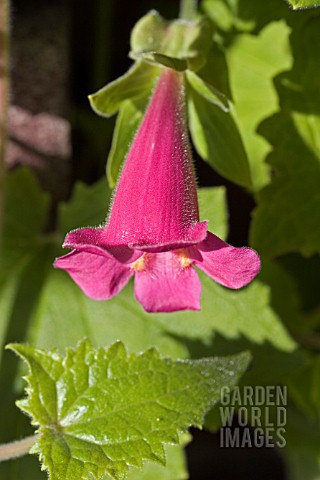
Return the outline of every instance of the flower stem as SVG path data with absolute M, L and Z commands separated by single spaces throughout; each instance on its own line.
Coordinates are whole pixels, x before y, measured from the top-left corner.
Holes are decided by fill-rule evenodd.
M 9 0 L 0 0 L 0 245 L 1 245 L 3 225 L 4 201 L 5 162 L 7 138 L 8 108 L 9 76 Z
M 180 7 L 179 18 L 182 19 L 189 20 L 193 20 L 195 17 L 197 10 L 197 0 L 180 0 Z
M 11 442 L 6 444 L 0 444 L 0 462 L 23 456 L 28 453 L 32 446 L 33 446 L 37 439 L 37 435 L 33 435 L 24 438 L 20 440 Z

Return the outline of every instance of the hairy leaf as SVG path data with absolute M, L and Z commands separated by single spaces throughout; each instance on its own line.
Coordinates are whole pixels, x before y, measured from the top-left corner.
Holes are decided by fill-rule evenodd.
M 83 478 L 101 479 L 106 472 L 114 479 L 124 479 L 129 466 L 142 466 L 144 459 L 165 464 L 163 443 L 178 443 L 178 434 L 192 425 L 201 427 L 205 412 L 219 400 L 221 387 L 234 385 L 247 367 L 250 357 L 247 353 L 221 358 L 208 358 L 192 361 L 177 361 L 160 357 L 156 349 L 151 349 L 142 354 L 127 354 L 121 341 L 108 348 L 94 349 L 86 339 L 74 349 L 68 349 L 64 358 L 53 352 L 38 350 L 26 345 L 17 344 L 9 346 L 26 361 L 29 367 L 27 398 L 18 402 L 19 407 L 32 417 L 32 423 L 37 426 L 40 436 L 32 451 L 39 454 L 44 468 L 48 469 L 51 480 Z

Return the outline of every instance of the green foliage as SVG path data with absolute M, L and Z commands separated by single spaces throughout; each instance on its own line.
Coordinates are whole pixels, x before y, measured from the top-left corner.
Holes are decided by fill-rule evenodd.
M 273 84 L 273 78 L 279 73 L 291 67 L 291 58 L 288 39 L 290 31 L 284 21 L 280 22 L 273 22 L 263 29 L 258 36 L 243 33 L 230 47 L 227 52 L 227 59 L 230 71 L 230 84 L 236 108 L 238 124 L 249 159 L 253 186 L 254 190 L 260 190 L 269 180 L 269 170 L 264 162 L 266 154 L 271 150 L 267 142 L 256 130 L 260 122 L 278 109 L 278 97 Z
M 65 234 L 72 230 L 79 227 L 79 218 L 83 226 L 97 225 L 102 224 L 106 216 L 106 207 L 110 200 L 111 192 L 104 177 L 102 179 L 92 186 L 90 188 L 84 184 L 80 182 L 76 184 L 71 199 L 66 203 L 62 203 L 59 208 L 58 227 L 62 234 Z
M 209 229 L 222 239 L 226 239 L 228 226 L 227 217 L 228 216 L 226 198 L 226 191 L 225 187 L 209 187 L 198 189 L 198 198 L 201 220 L 206 220 L 208 223 Z
M 320 3 L 314 0 L 287 0 L 293 8 L 294 10 L 308 8 L 319 7 L 320 5 Z
M 105 473 L 116 479 L 124 479 L 129 466 L 142 466 L 145 459 L 165 464 L 163 443 L 178 443 L 178 433 L 192 425 L 201 427 L 205 412 L 219 399 L 221 386 L 233 386 L 247 367 L 251 356 L 245 353 L 232 357 L 202 359 L 193 361 L 177 361 L 160 357 L 156 349 L 151 349 L 142 354 L 127 354 L 121 341 L 108 348 L 94 349 L 87 340 L 80 343 L 76 349 L 68 349 L 64 358 L 55 353 L 36 349 L 29 346 L 16 344 L 9 346 L 25 360 L 29 367 L 27 398 L 18 403 L 19 407 L 32 417 L 32 423 L 37 426 L 40 436 L 32 450 L 39 454 L 44 467 L 49 471 L 51 479 L 102 478 Z
M 190 86 L 208 101 L 208 102 L 220 107 L 223 111 L 228 112 L 229 110 L 229 106 L 228 101 L 225 95 L 223 94 L 213 86 L 208 84 L 201 78 L 192 71 L 186 72 L 186 77 Z
M 295 60 L 292 70 L 278 78 L 277 84 L 282 104 L 281 112 L 268 119 L 261 125 L 259 130 L 268 140 L 274 148 L 268 159 L 275 172 L 272 183 L 261 192 L 252 228 L 252 242 L 264 255 L 273 256 L 295 251 L 299 251 L 307 255 L 319 252 L 320 238 L 320 228 L 314 213 L 320 209 L 319 187 L 320 177 L 320 138 L 319 134 L 320 120 L 320 97 L 316 80 L 320 59 L 320 42 L 318 33 L 320 25 L 320 16 L 310 19 L 300 27 L 292 41 L 295 55 Z
M 94 111 L 100 115 L 108 117 L 117 112 L 124 101 L 128 99 L 135 99 L 145 93 L 143 92 L 151 92 L 159 72 L 158 68 L 147 64 L 144 62 L 136 62 L 129 70 L 127 73 L 110 83 L 93 94 L 89 95 L 90 104 Z
M 215 169 L 228 179 L 243 186 L 250 187 L 252 182 L 248 160 L 237 125 L 234 109 L 230 109 L 226 94 L 220 91 L 223 82 L 221 72 L 213 68 L 214 74 L 207 75 L 212 50 L 212 30 L 210 22 L 204 17 L 188 22 L 179 20 L 171 22 L 166 21 L 155 11 L 151 11 L 137 23 L 132 32 L 130 57 L 137 61 L 126 74 L 89 96 L 90 103 L 95 112 L 104 116 L 112 115 L 120 109 L 108 162 L 107 173 L 110 186 L 114 187 L 122 164 L 141 119 L 153 87 L 162 67 L 171 68 L 181 72 L 185 70 L 185 78 L 188 86 L 187 97 L 189 116 L 189 124 L 193 142 L 200 155 Z M 220 66 L 223 62 L 221 50 L 218 54 Z M 199 75 L 195 74 L 193 70 L 198 71 Z M 216 57 L 217 50 L 213 53 Z
M 212 28 L 211 24 L 204 16 L 194 21 L 190 21 L 186 22 L 181 20 L 167 21 L 162 18 L 159 13 L 153 10 L 138 21 L 132 31 L 131 38 L 131 51 L 130 56 L 135 59 L 143 57 L 146 61 L 154 62 L 181 71 L 186 69 L 197 70 L 205 63 L 207 53 L 210 47 L 212 35 Z M 143 55 L 150 53 L 151 57 Z
M 6 189 L 5 233 L 0 254 L 0 343 L 27 342 L 32 346 L 17 346 L 16 350 L 29 362 L 29 397 L 21 403 L 39 425 L 41 436 L 37 448 L 53 478 L 102 478 L 122 478 L 126 470 L 128 480 L 174 480 L 188 478 L 183 449 L 186 439 L 182 436 L 179 445 L 168 445 L 192 424 L 202 425 L 203 415 L 218 398 L 219 385 L 236 384 L 248 360 L 239 356 L 237 375 L 232 376 L 225 368 L 216 372 L 216 365 L 231 365 L 228 356 L 250 349 L 254 360 L 240 381 L 244 385 L 287 385 L 289 396 L 286 432 L 287 446 L 278 452 L 286 462 L 289 480 L 314 480 L 320 477 L 319 452 L 319 355 L 320 304 L 317 297 L 320 235 L 318 220 L 320 172 L 319 72 L 320 60 L 320 12 L 315 1 L 204 0 L 201 5 L 213 24 L 202 16 L 192 22 L 165 20 L 153 10 L 138 22 L 131 36 L 131 55 L 136 61 L 127 73 L 89 97 L 95 112 L 107 117 L 119 111 L 107 166 L 108 183 L 113 189 L 162 67 L 182 70 L 186 83 L 189 125 L 193 143 L 199 154 L 223 177 L 245 188 L 256 204 L 250 225 L 250 242 L 262 256 L 262 272 L 254 283 L 239 291 L 232 291 L 220 286 L 200 272 L 202 287 L 202 311 L 167 314 L 146 314 L 134 297 L 132 281 L 116 298 L 106 302 L 95 302 L 87 298 L 65 272 L 52 269 L 53 258 L 63 253 L 61 246 L 65 233 L 74 228 L 104 224 L 112 192 L 104 179 L 92 186 L 77 183 L 69 201 L 57 206 L 55 226 L 49 220 L 49 199 L 26 168 L 8 174 Z M 10 352 L 4 352 L 1 356 L 0 377 L 2 421 L 0 434 L 3 442 L 30 433 L 30 426 L 14 405 L 14 400 L 21 395 L 21 371 Z M 200 219 L 209 220 L 209 230 L 226 240 L 229 229 L 225 187 L 199 189 Z M 16 462 L 15 466 L 0 463 L 0 477 L 10 480 L 39 480 L 45 478 L 31 457 Z M 217 407 L 206 415 L 205 426 L 215 430 L 221 422 Z M 172 387 L 166 398 L 170 404 L 158 404 L 165 382 Z M 121 450 L 118 440 L 126 431 L 133 442 Z M 74 347 L 84 336 L 90 340 L 72 348 L 62 357 L 65 347 Z M 159 435 L 153 427 L 157 418 L 163 423 Z M 123 405 L 123 416 L 116 412 L 116 405 Z M 233 215 L 243 215 L 241 204 Z M 119 338 L 126 346 L 127 354 L 120 343 L 114 344 Z M 88 371 L 94 382 L 88 387 Z M 129 402 L 135 395 L 138 401 L 135 405 Z M 152 347 L 169 358 L 161 358 Z M 164 466 L 163 442 L 167 459 Z M 174 359 L 201 358 L 196 361 Z M 203 360 L 214 355 L 222 358 Z M 176 385 L 179 391 L 170 397 Z M 183 389 L 188 384 L 189 397 Z
M 5 201 L 6 209 L 4 217 L 4 237 L 1 252 L 1 276 L 7 273 L 11 266 L 28 254 L 37 250 L 42 241 L 41 235 L 47 218 L 49 199 L 47 194 L 41 192 L 33 175 L 26 169 L 20 169 L 8 177 L 6 184 L 5 195 Z
M 308 363 L 304 368 L 300 369 L 291 377 L 288 387 L 291 395 L 295 402 L 295 407 L 291 406 L 288 415 L 288 425 L 287 430 L 288 444 L 285 458 L 287 462 L 290 475 L 290 479 L 297 480 L 301 478 L 308 480 L 315 480 L 319 478 L 320 462 L 319 452 L 320 448 L 320 430 L 319 425 L 320 403 L 320 357 L 317 353 L 316 355 L 310 355 Z
M 199 154 L 219 173 L 228 179 L 243 186 L 250 186 L 251 182 L 250 172 L 246 154 L 243 145 L 241 137 L 232 116 L 227 112 L 222 111 L 220 107 L 210 102 L 196 91 L 190 88 L 189 97 L 189 122 L 192 140 Z
M 122 103 L 117 118 L 112 143 L 107 161 L 107 176 L 110 187 L 113 188 L 116 184 L 121 168 L 133 139 L 142 119 L 146 104 L 148 100 L 148 96 L 144 95 L 134 100 L 126 100 Z

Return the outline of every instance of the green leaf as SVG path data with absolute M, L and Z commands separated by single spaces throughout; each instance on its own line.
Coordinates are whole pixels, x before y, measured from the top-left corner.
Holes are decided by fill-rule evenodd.
M 250 357 L 246 352 L 233 357 L 209 358 L 192 361 L 177 361 L 160 357 L 156 349 L 151 349 L 142 354 L 127 354 L 121 341 L 108 348 L 94 349 L 87 340 L 81 342 L 76 349 L 68 349 L 64 358 L 55 353 L 38 350 L 26 345 L 13 344 L 8 346 L 26 361 L 29 367 L 27 398 L 18 402 L 18 406 L 32 417 L 32 423 L 38 426 L 40 437 L 33 449 L 40 457 L 52 480 L 59 479 L 90 478 L 101 479 L 106 472 L 114 479 L 124 479 L 129 466 L 142 466 L 144 459 L 165 464 L 163 443 L 179 443 L 178 434 L 192 425 L 201 427 L 205 412 L 219 400 L 221 387 L 226 385 L 233 387 L 248 365 Z
M 288 385 L 291 397 L 299 408 L 306 414 L 315 419 L 319 419 L 320 409 L 320 355 L 313 355 L 315 356 L 310 356 L 308 364 L 303 369 L 299 369 L 296 374 L 290 377 Z
M 1 274 L 7 274 L 10 269 L 16 262 L 20 262 L 23 256 L 30 254 L 35 249 L 43 244 L 45 240 L 42 234 L 45 225 L 49 202 L 48 195 L 40 190 L 36 180 L 30 171 L 26 168 L 21 168 L 9 174 L 6 179 L 5 198 L 5 203 L 6 207 L 4 217 L 4 223 L 3 227 L 4 235 L 0 253 L 1 259 Z
M 287 19 L 294 19 L 295 12 L 287 7 L 285 1 L 281 0 L 269 0 L 266 2 L 258 2 L 251 0 L 202 0 L 202 8 L 217 27 L 221 30 L 224 36 L 226 32 L 226 36 L 227 42 L 229 34 L 236 35 L 243 32 L 244 33 L 252 32 L 256 34 L 265 26 L 276 20 Z
M 277 87 L 280 97 L 282 109 L 280 113 L 268 119 L 260 126 L 259 131 L 274 148 L 268 159 L 274 170 L 273 182 L 261 192 L 252 227 L 251 237 L 254 245 L 265 255 L 270 257 L 290 252 L 300 252 L 307 256 L 319 252 L 320 238 L 320 227 L 315 214 L 320 208 L 319 184 L 320 180 L 320 95 L 317 83 L 320 61 L 320 39 L 319 35 L 320 19 L 319 15 L 308 19 L 293 32 L 291 41 L 295 60 L 292 70 L 277 79 Z
M 289 406 L 287 410 L 286 438 L 287 442 L 286 448 L 282 451 L 288 478 L 288 480 L 320 480 L 320 435 L 319 422 L 315 421 L 302 413 L 296 409 Z
M 317 291 L 320 280 L 320 257 L 316 255 L 309 258 L 296 254 L 291 254 L 266 262 L 262 271 L 262 278 L 271 287 L 272 301 L 273 308 L 281 317 L 283 322 L 302 344 L 310 338 L 311 343 L 316 344 L 316 335 L 314 335 L 312 330 L 316 328 L 320 323 L 320 300 L 317 294 Z
M 151 346 L 156 346 L 164 354 L 176 358 L 187 357 L 187 349 L 179 340 L 174 338 L 154 322 L 150 321 L 150 317 L 142 312 L 140 305 L 136 302 L 131 288 L 125 290 L 122 295 L 118 296 L 112 301 L 97 302 L 88 298 L 70 278 L 65 272 L 52 270 L 43 290 L 40 302 L 34 316 L 33 327 L 29 330 L 28 341 L 32 344 L 46 349 L 57 348 L 61 351 L 68 345 L 74 345 L 84 336 L 88 337 L 93 344 L 98 346 L 112 343 L 120 338 L 125 342 L 129 351 L 139 352 Z
M 69 231 L 79 227 L 80 226 L 89 226 L 102 224 L 105 220 L 108 205 L 110 200 L 111 192 L 105 178 L 103 178 L 91 186 L 86 185 L 81 182 L 76 183 L 70 200 L 66 203 L 61 203 L 59 207 L 58 226 L 59 231 L 64 235 Z
M 252 224 L 251 237 L 252 244 L 266 257 L 274 257 L 285 253 L 299 251 L 306 255 L 310 255 L 319 251 L 320 239 L 320 227 L 314 212 L 320 211 L 320 199 L 319 190 L 320 174 L 319 155 L 318 157 L 306 147 L 292 121 L 286 114 L 274 116 L 265 123 L 262 130 L 276 148 L 269 158 L 269 163 L 275 167 L 276 172 L 272 183 L 261 192 L 258 206 L 254 213 L 254 219 Z
M 167 21 L 162 18 L 159 13 L 153 10 L 139 20 L 133 29 L 131 35 L 131 50 L 130 57 L 137 58 L 144 53 L 151 56 L 151 61 L 156 61 L 164 65 L 179 70 L 189 68 L 193 70 L 199 69 L 205 62 L 206 56 L 209 49 L 212 38 L 212 27 L 208 19 L 204 17 L 188 22 L 181 20 Z M 178 61 L 184 60 L 185 64 Z
M 280 320 L 270 306 L 269 288 L 257 280 L 245 288 L 238 291 L 233 291 L 220 286 L 202 273 L 198 272 L 201 280 L 203 290 L 202 295 L 202 312 L 178 312 L 170 317 L 170 321 L 162 314 L 152 315 L 156 324 L 161 326 L 174 335 L 195 340 L 201 340 L 207 343 L 212 341 L 215 335 L 220 335 L 231 341 L 242 337 L 255 344 L 261 345 L 266 341 L 279 350 L 292 351 L 296 348 L 296 344 L 290 337 Z
M 228 109 L 229 107 L 229 99 L 232 99 L 232 96 L 229 83 L 229 78 L 228 67 L 224 50 L 222 46 L 215 41 L 213 41 L 205 64 L 196 74 L 205 82 L 211 86 L 213 86 L 216 91 L 222 92 L 223 96 L 228 100 Z
M 173 69 L 179 72 L 186 70 L 188 68 L 187 61 L 185 60 L 155 52 L 130 52 L 130 58 L 137 60 L 142 60 L 151 64 L 152 65 L 156 65 L 161 67 L 165 67 Z
M 318 1 L 312 0 L 286 0 L 292 7 L 295 10 L 318 7 L 320 6 L 320 4 Z
M 249 166 L 245 150 L 239 132 L 231 114 L 223 111 L 216 105 L 207 101 L 205 98 L 192 88 L 189 88 L 188 101 L 189 124 L 192 140 L 200 156 L 210 164 L 219 174 L 240 185 L 249 187 L 251 184 L 251 180 Z
M 115 187 L 118 177 L 131 143 L 143 117 L 144 112 L 148 97 L 140 97 L 134 100 L 127 100 L 123 102 L 120 108 L 116 123 L 111 146 L 107 162 L 107 176 L 109 184 L 111 188 Z
M 229 31 L 233 27 L 234 21 L 234 17 L 232 9 L 230 3 L 223 0 L 204 0 L 202 3 L 202 7 L 204 10 L 213 21 L 215 25 L 216 25 L 223 30 Z
M 293 351 L 296 347 L 277 315 L 270 306 L 269 289 L 257 281 L 239 292 L 225 289 L 198 271 L 202 285 L 202 310 L 198 312 L 186 311 L 173 314 L 147 314 L 135 299 L 131 282 L 120 294 L 108 301 L 96 302 L 86 297 L 83 293 L 72 281 L 65 272 L 53 271 L 44 289 L 35 317 L 34 327 L 29 333 L 29 342 L 42 348 L 63 347 L 69 344 L 74 345 L 82 336 L 88 336 L 95 345 L 108 344 L 120 338 L 126 343 L 130 351 L 138 352 L 151 345 L 157 346 L 162 353 L 174 357 L 188 356 L 188 340 L 211 343 L 216 336 L 222 336 L 231 342 L 243 338 L 254 344 L 261 345 L 267 342 L 275 348 L 284 351 Z M 73 328 L 76 322 L 77 328 Z
M 265 162 L 265 156 L 270 150 L 269 144 L 256 130 L 261 121 L 278 110 L 278 97 L 272 79 L 281 72 L 290 68 L 292 62 L 290 52 L 288 39 L 290 31 L 284 21 L 270 23 L 258 36 L 246 34 L 240 35 L 227 51 L 230 83 L 237 114 L 237 121 L 246 150 L 248 154 L 254 190 L 258 190 L 269 182 L 269 169 Z
M 88 97 L 94 111 L 100 115 L 108 117 L 112 115 L 118 111 L 123 101 L 129 99 L 134 99 L 138 96 L 147 94 L 150 95 L 155 83 L 156 79 L 159 74 L 159 69 L 144 62 L 139 61 L 134 63 L 127 73 L 107 85 Z
M 227 220 L 228 216 L 226 198 L 226 191 L 225 187 L 207 187 L 198 189 L 198 196 L 201 221 L 208 220 L 208 229 L 216 234 L 219 238 L 226 239 L 228 231 L 228 224 Z
M 225 112 L 229 112 L 229 104 L 226 96 L 214 87 L 206 82 L 192 71 L 186 71 L 186 77 L 191 87 L 201 95 L 209 102 L 221 108 Z
M 226 32 L 237 30 L 247 32 L 252 31 L 256 25 L 254 20 L 248 15 L 246 15 L 247 10 L 243 16 L 243 9 L 249 9 L 261 11 L 264 7 L 264 5 L 259 4 L 257 9 L 255 3 L 251 2 L 246 2 L 246 4 L 240 0 L 203 0 L 202 5 L 204 10 L 217 27 Z
M 4 233 L 0 253 L 0 346 L 2 346 L 8 333 L 10 322 L 14 323 L 13 311 L 18 311 L 14 304 L 21 288 L 21 276 L 38 250 L 40 259 L 42 249 L 46 247 L 47 239 L 42 233 L 45 226 L 48 209 L 48 195 L 40 191 L 39 187 L 32 173 L 27 168 L 20 168 L 6 176 L 4 226 Z M 24 303 L 25 313 L 24 318 L 17 319 L 17 325 L 26 323 L 28 315 L 27 303 Z M 19 337 L 17 331 L 15 335 Z
M 145 462 L 144 463 L 142 468 L 132 467 L 129 470 L 126 480 L 185 480 L 189 478 L 186 462 L 185 454 L 182 445 L 175 445 L 166 444 L 165 448 L 166 466 L 157 463 Z M 182 444 L 186 444 L 192 437 L 188 434 L 182 435 Z
M 288 420 L 286 428 L 287 448 L 285 452 L 285 457 L 287 461 L 287 468 L 290 480 L 299 480 L 303 478 L 307 480 L 318 480 L 320 477 L 320 430 L 319 426 L 320 404 L 320 354 L 315 355 L 309 355 L 309 362 L 303 369 L 297 370 L 296 375 L 289 377 L 288 387 L 289 393 L 292 401 L 289 407 L 287 417 Z

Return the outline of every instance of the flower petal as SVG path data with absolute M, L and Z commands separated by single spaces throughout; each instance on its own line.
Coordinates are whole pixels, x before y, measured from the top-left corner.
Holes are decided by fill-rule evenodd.
M 219 283 L 231 289 L 238 289 L 248 284 L 259 272 L 261 266 L 259 256 L 253 249 L 246 247 L 238 248 L 231 246 L 220 239 L 208 231 L 207 238 L 196 247 L 188 249 L 190 254 L 194 259 L 195 265 L 202 270 Z M 200 260 L 199 256 L 193 255 L 192 251 L 197 249 L 202 258 Z
M 66 255 L 56 259 L 53 266 L 67 271 L 71 277 L 84 292 L 89 297 L 95 300 L 107 300 L 118 294 L 125 285 L 126 285 L 133 273 L 129 267 L 118 262 L 114 258 L 86 252 L 80 252 L 74 250 Z
M 128 154 L 116 191 L 106 230 L 106 238 L 108 243 L 120 245 L 124 243 L 133 247 L 153 251 L 164 251 L 175 248 L 194 244 L 203 240 L 206 235 L 206 225 L 199 226 L 199 217 L 196 187 L 185 119 L 185 95 L 183 81 L 183 75 L 170 69 L 164 69 L 141 125 Z
M 129 244 L 128 247 L 135 249 L 137 255 L 137 251 L 141 250 L 145 252 L 165 252 L 171 250 L 183 248 L 200 243 L 206 238 L 207 234 L 207 229 L 208 221 L 203 221 L 205 222 L 200 222 L 190 227 L 185 233 L 183 239 L 177 240 L 172 240 L 166 243 L 154 244 L 150 245 L 146 242 L 141 244 Z
M 106 243 L 105 238 L 105 228 L 81 228 L 70 232 L 67 235 L 63 244 L 63 247 L 107 257 L 108 259 L 111 255 L 114 257 L 120 262 L 125 264 L 130 263 L 138 259 L 143 253 L 139 251 L 135 251 L 131 248 L 125 245 L 111 245 Z
M 200 306 L 201 284 L 198 275 L 191 265 L 184 267 L 180 261 L 179 256 L 173 252 L 165 252 L 156 254 L 146 254 L 148 258 L 145 269 L 139 269 L 135 275 L 135 296 L 147 312 L 171 312 L 188 309 L 193 310 L 200 310 Z

